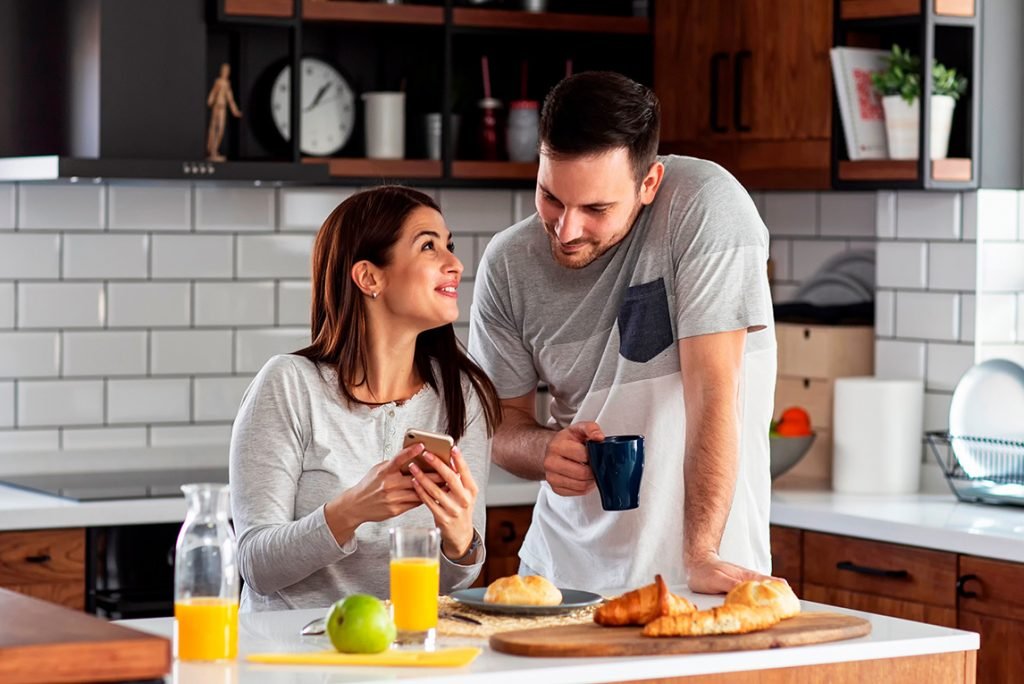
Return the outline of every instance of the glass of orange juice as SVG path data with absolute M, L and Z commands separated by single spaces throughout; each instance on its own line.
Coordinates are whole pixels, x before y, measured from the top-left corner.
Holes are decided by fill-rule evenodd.
M 435 643 L 438 612 L 440 531 L 436 528 L 398 527 L 390 529 L 390 599 L 397 633 L 396 644 L 433 650 Z

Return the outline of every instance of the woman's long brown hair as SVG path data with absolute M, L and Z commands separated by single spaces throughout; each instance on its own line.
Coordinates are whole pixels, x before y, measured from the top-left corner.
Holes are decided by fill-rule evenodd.
M 312 260 L 311 345 L 294 353 L 312 360 L 318 367 L 326 365 L 336 368 L 340 395 L 350 402 L 358 403 L 350 388 L 366 383 L 368 376 L 368 328 L 365 295 L 353 282 L 351 275 L 354 264 L 365 259 L 382 268 L 390 264 L 392 248 L 400 236 L 403 224 L 412 211 L 421 206 L 441 211 L 433 199 L 424 193 L 402 186 L 384 186 L 355 194 L 344 201 L 327 217 L 316 238 Z M 493 434 L 501 418 L 500 404 L 494 384 L 463 350 L 451 323 L 418 334 L 413 361 L 421 378 L 443 397 L 448 421 L 447 431 L 457 441 L 464 435 L 467 424 L 466 406 L 461 380 L 464 373 L 481 400 L 489 434 Z M 441 378 L 435 377 L 434 360 Z

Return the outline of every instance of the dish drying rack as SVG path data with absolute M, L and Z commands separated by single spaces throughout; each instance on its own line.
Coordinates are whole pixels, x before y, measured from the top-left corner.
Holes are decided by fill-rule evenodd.
M 978 503 L 1024 505 L 1024 442 L 980 437 L 952 435 L 945 432 L 926 432 L 926 439 L 951 489 L 960 501 Z

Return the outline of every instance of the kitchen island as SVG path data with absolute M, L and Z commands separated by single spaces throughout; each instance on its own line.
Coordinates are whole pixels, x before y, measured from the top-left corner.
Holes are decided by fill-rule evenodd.
M 299 637 L 300 627 L 324 613 L 320 610 L 303 610 L 240 615 L 238 662 L 227 664 L 176 663 L 174 672 L 166 678 L 167 683 L 270 684 L 356 683 L 395 679 L 434 683 L 520 684 L 525 681 L 567 684 L 589 682 L 677 681 L 683 684 L 753 682 L 761 684 L 796 681 L 846 683 L 876 682 L 899 683 L 975 683 L 975 657 L 979 642 L 977 634 L 802 601 L 804 611 L 843 612 L 870 620 L 872 628 L 871 635 L 851 640 L 780 649 L 667 656 L 603 658 L 531 658 L 506 655 L 489 650 L 484 640 L 440 637 L 441 646 L 482 645 L 483 653 L 469 666 L 457 669 L 299 666 L 276 666 L 249 664 L 243 660 L 247 653 L 317 651 L 331 647 L 325 637 Z M 172 638 L 174 622 L 171 618 L 122 621 L 122 625 Z M 722 598 L 679 591 L 703 608 L 719 604 Z

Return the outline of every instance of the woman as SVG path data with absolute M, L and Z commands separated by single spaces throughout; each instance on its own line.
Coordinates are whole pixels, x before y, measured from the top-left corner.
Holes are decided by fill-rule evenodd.
M 232 505 L 243 580 L 242 611 L 322 607 L 351 592 L 388 596 L 389 528 L 395 526 L 438 526 L 442 537 L 441 592 L 470 585 L 482 567 L 485 508 L 482 494 L 489 470 L 490 438 L 501 414 L 494 386 L 461 349 L 451 324 L 458 316 L 456 292 L 463 271 L 436 202 L 423 193 L 396 185 L 357 193 L 338 206 L 321 227 L 312 252 L 312 343 L 303 350 L 270 359 L 247 390 L 233 428 L 230 458 Z M 450 464 L 415 445 L 402 449 L 403 434 L 410 428 L 450 434 L 457 442 Z M 437 473 L 428 474 L 410 461 L 421 454 Z

